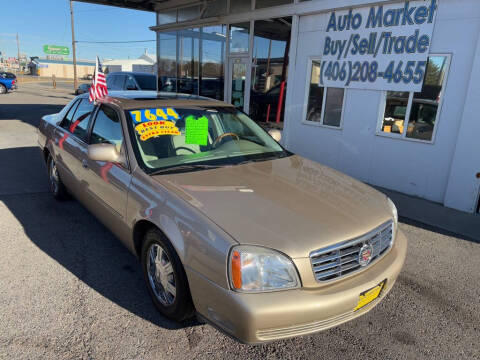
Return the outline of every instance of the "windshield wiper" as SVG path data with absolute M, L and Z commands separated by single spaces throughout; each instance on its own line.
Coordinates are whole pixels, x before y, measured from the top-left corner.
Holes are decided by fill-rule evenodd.
M 212 169 L 222 167 L 222 165 L 217 165 L 197 164 L 183 164 L 181 165 L 173 166 L 157 170 L 149 174 L 150 175 L 154 175 L 170 173 L 175 172 L 186 172 L 190 171 L 201 170 Z

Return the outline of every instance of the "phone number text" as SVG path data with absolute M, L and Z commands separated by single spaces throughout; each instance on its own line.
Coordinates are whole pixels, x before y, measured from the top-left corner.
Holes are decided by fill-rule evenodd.
M 372 83 L 376 81 L 380 78 L 385 80 L 389 83 L 393 83 L 397 84 L 401 83 L 408 84 L 412 83 L 417 85 L 423 82 L 427 61 L 391 61 L 385 69 L 381 70 L 377 61 L 333 61 L 325 60 L 321 63 L 320 80 L 320 85 L 324 86 L 324 80 L 345 82 L 346 88 L 353 82 L 368 82 Z

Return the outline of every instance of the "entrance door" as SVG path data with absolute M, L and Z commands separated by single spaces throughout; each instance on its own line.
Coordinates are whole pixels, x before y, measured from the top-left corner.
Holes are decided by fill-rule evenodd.
M 228 95 L 228 100 L 236 107 L 248 113 L 250 83 L 250 75 L 249 60 L 248 56 L 231 56 L 229 59 L 229 70 L 228 83 L 227 85 L 229 90 Z

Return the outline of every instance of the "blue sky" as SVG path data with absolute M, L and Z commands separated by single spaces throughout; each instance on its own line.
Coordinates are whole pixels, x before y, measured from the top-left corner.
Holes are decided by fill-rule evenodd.
M 2 6 L 2 13 L 0 25 L 0 50 L 4 57 L 17 57 L 16 33 L 18 32 L 20 40 L 20 51 L 28 56 L 44 56 L 43 44 L 69 46 L 71 55 L 71 31 L 69 5 L 69 0 L 4 0 Z M 155 25 L 155 14 L 152 13 L 84 3 L 74 2 L 75 34 L 76 40 L 97 41 L 155 40 L 155 33 L 149 30 L 149 26 Z M 101 58 L 138 58 L 147 47 L 149 53 L 156 54 L 155 41 L 144 43 L 116 44 L 97 44 L 77 43 L 77 59 L 94 59 L 97 54 Z

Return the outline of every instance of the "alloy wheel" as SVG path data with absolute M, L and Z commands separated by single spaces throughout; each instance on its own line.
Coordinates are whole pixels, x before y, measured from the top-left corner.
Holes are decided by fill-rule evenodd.
M 173 305 L 176 297 L 176 289 L 175 276 L 172 263 L 164 249 L 158 244 L 152 244 L 147 253 L 148 258 L 147 261 L 147 272 L 150 285 L 158 301 L 165 306 Z

